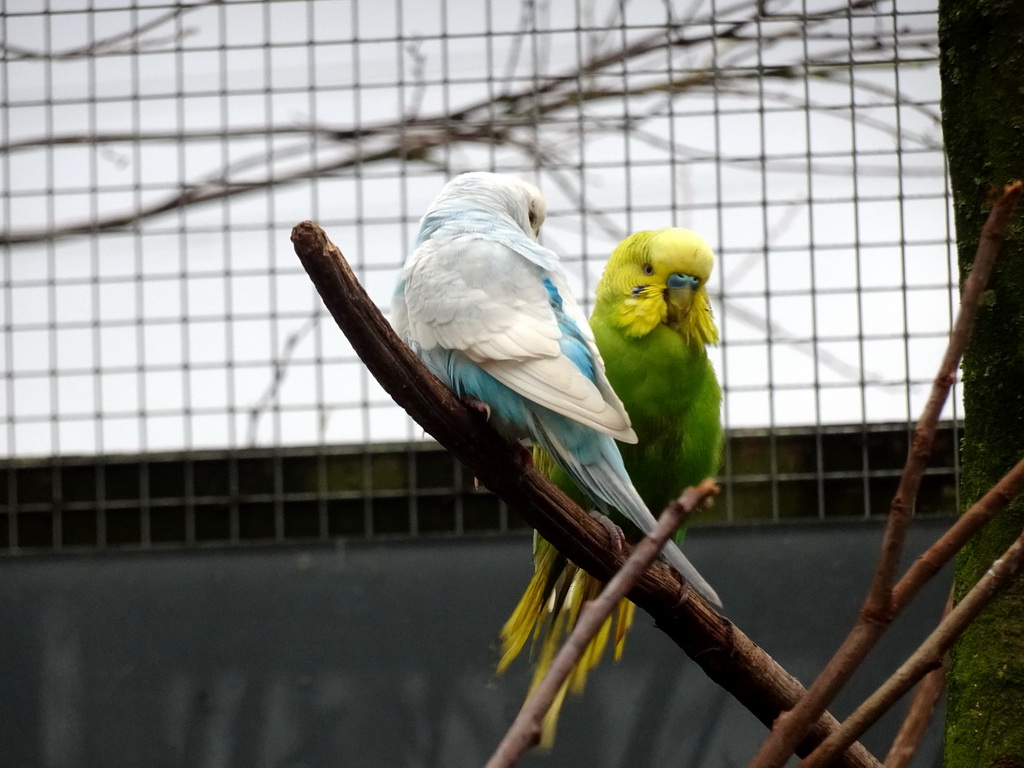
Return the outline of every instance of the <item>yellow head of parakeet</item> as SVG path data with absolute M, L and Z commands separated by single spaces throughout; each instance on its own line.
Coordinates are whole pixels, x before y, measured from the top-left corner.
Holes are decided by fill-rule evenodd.
M 634 337 L 645 336 L 659 325 L 666 325 L 687 341 L 702 345 L 717 344 L 718 332 L 714 323 L 706 287 L 714 265 L 714 254 L 707 242 L 695 232 L 680 228 L 667 228 L 662 230 L 638 232 L 621 242 L 610 258 L 597 291 L 598 307 L 609 312 L 626 334 Z

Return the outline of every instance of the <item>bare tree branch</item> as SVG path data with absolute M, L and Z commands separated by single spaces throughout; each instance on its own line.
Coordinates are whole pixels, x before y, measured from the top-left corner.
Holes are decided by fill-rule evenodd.
M 209 130 L 114 132 L 57 135 L 20 140 L 0 145 L 0 154 L 56 146 L 137 142 L 146 143 L 166 143 L 184 141 L 204 141 L 296 135 L 304 139 L 319 138 L 329 139 L 341 143 L 378 135 L 392 135 L 395 130 L 395 122 L 368 124 L 357 129 L 336 127 L 325 124 L 298 124 L 267 126 L 256 126 L 249 128 L 227 128 L 223 130 Z
M 133 26 L 125 31 L 93 42 L 86 46 L 59 51 L 37 51 L 7 43 L 0 44 L 0 50 L 11 60 L 37 59 L 54 60 L 63 60 L 95 56 L 107 53 L 124 53 L 154 47 L 140 42 L 127 49 L 118 46 L 130 41 L 138 41 L 142 35 L 194 10 L 205 6 L 223 3 L 224 0 L 200 0 L 199 2 L 178 5 L 170 11 L 144 23 Z M 168 44 L 179 39 L 178 33 L 161 39 L 160 44 Z
M 404 157 L 415 158 L 430 146 L 439 146 L 447 140 L 442 136 L 436 136 L 426 143 L 416 136 L 408 135 L 403 138 L 398 138 L 382 149 L 371 153 L 364 153 L 357 149 L 333 162 L 314 165 L 254 182 L 235 182 L 219 179 L 188 186 L 179 193 L 164 200 L 142 206 L 138 209 L 102 219 L 63 226 L 53 229 L 0 233 L 0 245 L 17 244 L 81 234 L 90 234 L 132 226 L 157 215 L 186 208 L 201 203 L 227 199 L 246 193 L 288 183 L 370 162 Z
M 949 655 L 945 655 L 940 666 L 927 673 L 918 685 L 901 727 L 884 761 L 884 768 L 907 768 L 917 750 L 931 720 L 937 703 L 945 685 L 945 671 Z M 953 606 L 953 590 L 951 590 L 942 615 L 943 620 L 949 615 Z
M 657 527 L 635 546 L 625 564 L 605 586 L 597 598 L 581 607 L 579 619 L 543 678 L 527 699 L 517 716 L 485 768 L 509 768 L 530 748 L 540 742 L 542 721 L 589 644 L 644 571 L 657 557 L 668 540 L 695 510 L 719 491 L 712 479 L 706 479 L 697 487 L 688 489 L 661 513 Z
M 846 746 L 853 743 L 929 671 L 939 668 L 947 651 L 972 621 L 1018 574 L 1024 561 L 1024 533 L 1022 533 L 988 571 L 900 668 L 845 721 L 839 730 L 833 733 L 807 758 L 799 764 L 798 768 L 825 768 L 832 764 Z
M 877 568 L 858 622 L 800 702 L 791 710 L 781 715 L 751 763 L 749 768 L 781 768 L 803 737 L 807 726 L 818 718 L 849 679 L 905 603 L 894 604 L 893 585 L 912 510 L 923 473 L 931 452 L 937 423 L 950 389 L 955 381 L 957 365 L 970 338 L 983 293 L 1005 236 L 1008 225 L 1024 190 L 1024 184 L 1017 182 L 1005 188 L 1003 195 L 994 205 L 981 236 L 973 267 L 962 288 L 960 310 L 928 401 L 915 429 L 908 458 L 898 487 L 891 504 L 888 523 Z
M 288 368 L 295 350 L 304 338 L 316 325 L 320 316 L 319 311 L 314 310 L 299 327 L 288 335 L 279 356 L 274 359 L 272 379 L 257 402 L 250 409 L 248 421 L 248 436 L 247 441 L 250 446 L 256 446 L 258 437 L 259 419 L 271 406 L 277 399 L 288 372 Z
M 1020 460 L 1008 473 L 952 525 L 950 529 L 926 550 L 913 564 L 892 590 L 891 612 L 894 616 L 900 613 L 927 582 L 962 549 L 967 542 L 1024 490 L 1024 459 Z
M 411 78 L 415 87 L 410 103 L 406 110 L 405 120 L 413 120 L 418 117 L 427 89 L 425 78 L 425 70 L 427 58 L 422 51 L 422 41 L 412 41 L 405 46 L 405 50 L 412 62 L 412 69 Z
M 737 19 L 726 28 L 695 34 L 693 25 L 679 24 L 636 38 L 608 52 L 595 45 L 586 61 L 559 74 L 540 77 L 516 91 L 507 90 L 443 114 L 420 117 L 418 113 L 428 87 L 422 76 L 424 65 L 414 44 L 406 49 L 413 60 L 414 90 L 407 113 L 395 120 L 375 125 L 336 129 L 320 126 L 277 126 L 209 132 L 76 135 L 21 140 L 0 147 L 4 152 L 63 145 L 148 141 L 188 142 L 197 140 L 282 135 L 324 138 L 323 142 L 301 144 L 284 151 L 311 154 L 307 163 L 284 174 L 266 173 L 265 178 L 240 182 L 233 181 L 228 166 L 212 172 L 206 180 L 191 182 L 166 199 L 145 203 L 136 210 L 105 214 L 86 222 L 59 223 L 53 228 L 0 232 L 0 244 L 17 244 L 125 228 L 169 212 L 285 185 L 379 161 L 400 160 L 434 164 L 436 151 L 467 144 L 516 144 L 516 129 L 535 130 L 540 119 L 547 117 L 552 130 L 561 130 L 556 116 L 567 110 L 577 114 L 588 103 L 608 103 L 665 93 L 672 100 L 685 94 L 703 91 L 719 94 L 731 87 L 740 90 L 743 82 L 758 83 L 760 98 L 784 98 L 760 87 L 765 78 L 790 81 L 798 78 L 835 79 L 846 76 L 843 68 L 856 54 L 859 66 L 871 56 L 889 50 L 873 35 L 860 35 L 831 51 L 818 54 L 815 60 L 767 67 L 761 64 L 713 62 L 712 66 L 683 69 L 667 79 L 637 75 L 625 89 L 620 83 L 619 68 L 632 61 L 643 74 L 642 57 L 667 50 L 672 55 L 728 40 L 736 56 L 748 56 L 757 49 L 799 36 L 813 35 L 813 27 L 877 4 L 877 0 L 861 0 L 850 7 L 841 4 L 809 16 L 770 14 L 767 8 L 748 2 L 720 12 Z M 205 0 L 197 5 L 185 6 L 115 38 L 60 55 L 86 55 L 125 37 L 143 32 L 189 10 L 222 0 Z M 595 117 L 593 137 L 607 131 L 634 131 L 648 116 L 628 117 L 605 123 Z M 753 28 L 766 13 L 768 19 L 793 21 L 793 27 L 768 37 Z M 273 158 L 262 156 L 247 164 L 269 168 Z M 860 111 L 854 118 L 870 122 L 870 115 Z M 518 144 L 528 144 L 536 139 L 532 132 Z M 858 80 L 854 87 L 876 87 Z M 930 141 L 907 134 L 907 140 Z M 578 122 L 572 119 L 565 124 L 570 128 Z M 901 49 L 910 44 L 901 38 Z
M 480 415 L 465 405 L 432 376 L 397 336 L 358 282 L 341 253 L 314 222 L 303 222 L 292 230 L 292 240 L 298 256 L 336 322 L 377 381 L 420 425 L 467 466 L 478 479 L 506 502 L 566 556 L 604 583 L 611 579 L 629 551 L 617 554 L 607 551 L 607 531 L 531 466 L 523 467 L 516 451 L 487 425 Z M 805 691 L 800 683 L 734 625 L 681 585 L 666 565 L 657 562 L 645 571 L 628 597 L 655 618 L 657 626 L 672 638 L 707 674 L 768 726 L 780 712 L 791 707 Z M 821 716 L 797 751 L 805 755 L 838 725 L 835 719 L 827 713 Z M 847 768 L 877 768 L 879 764 L 861 745 L 853 745 L 839 762 Z

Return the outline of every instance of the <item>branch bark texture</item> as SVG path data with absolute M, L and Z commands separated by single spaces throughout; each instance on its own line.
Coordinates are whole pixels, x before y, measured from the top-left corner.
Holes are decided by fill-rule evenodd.
M 1024 69 L 1024 3 L 1001 0 L 942 0 L 938 3 L 942 123 L 953 197 L 960 274 L 970 272 L 970 253 L 990 236 L 984 229 L 984 204 L 992 191 L 1024 175 L 1024 143 L 1020 140 L 1024 119 L 1024 96 L 1020 74 Z M 1024 264 L 1024 222 L 1019 218 L 1010 228 L 980 313 L 974 340 L 963 361 L 964 435 L 962 443 L 961 501 L 966 508 L 985 493 L 999 477 L 1024 456 Z M 1024 584 L 1018 579 L 969 627 L 951 651 L 947 676 L 947 712 L 943 763 L 950 768 L 962 766 L 1024 765 L 1024 603 Z M 1024 528 L 1024 500 L 1018 498 L 957 556 L 955 598 L 960 601 Z
M 916 688 L 915 693 L 902 724 L 884 761 L 884 768 L 907 768 L 916 752 L 932 718 L 935 707 L 945 687 L 945 677 L 946 657 L 943 657 L 942 664 L 925 675 Z M 952 610 L 952 593 L 950 593 L 942 615 L 944 620 Z

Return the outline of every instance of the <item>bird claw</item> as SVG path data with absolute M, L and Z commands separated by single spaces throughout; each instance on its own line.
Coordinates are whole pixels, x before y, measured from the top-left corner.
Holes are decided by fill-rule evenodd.
M 533 451 L 520 443 L 516 442 L 514 445 L 522 466 L 526 468 L 533 466 Z
M 487 403 L 475 398 L 466 396 L 462 398 L 463 402 L 472 409 L 484 415 L 485 421 L 489 421 L 491 417 L 492 409 Z M 474 476 L 473 481 L 474 490 L 479 490 L 480 486 L 479 479 Z
M 492 409 L 487 403 L 472 397 L 464 397 L 463 402 L 472 409 L 484 415 L 485 420 L 489 421 L 491 417 Z
M 622 553 L 626 539 L 624 533 L 621 528 L 605 515 L 597 511 L 593 510 L 588 514 L 603 526 L 608 533 L 610 542 L 611 551 L 617 556 Z

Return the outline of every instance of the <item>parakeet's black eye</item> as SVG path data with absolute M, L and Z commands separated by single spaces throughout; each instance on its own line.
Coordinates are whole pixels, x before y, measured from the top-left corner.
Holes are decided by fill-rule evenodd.
M 649 264 L 645 264 L 643 267 L 643 271 L 645 275 L 651 275 L 654 273 L 654 269 L 653 265 Z
M 528 215 L 529 225 L 532 231 L 536 234 L 539 230 L 539 217 L 537 212 L 532 205 L 528 210 Z

